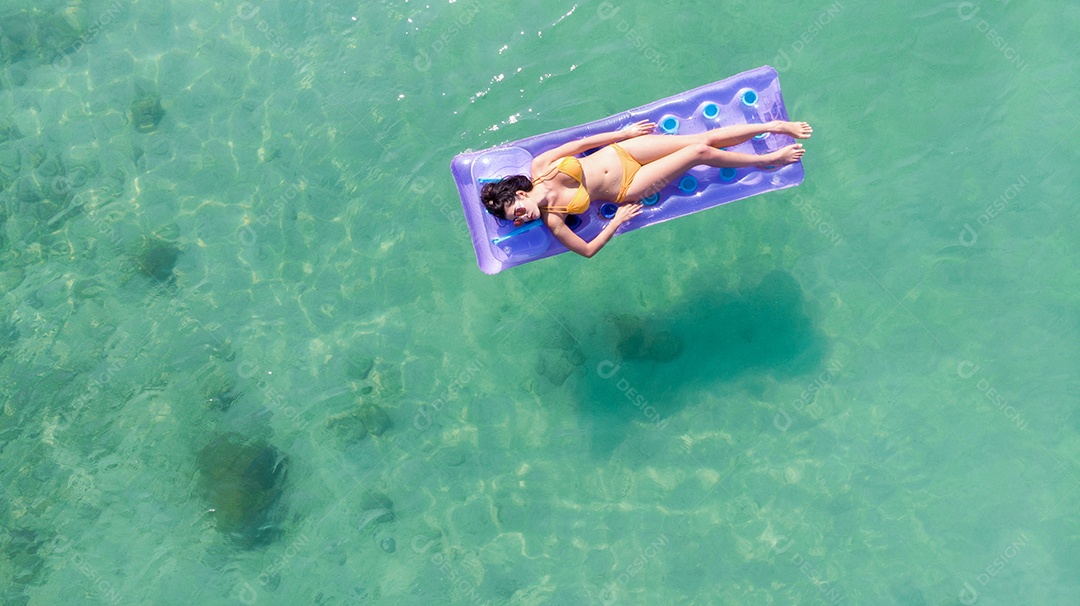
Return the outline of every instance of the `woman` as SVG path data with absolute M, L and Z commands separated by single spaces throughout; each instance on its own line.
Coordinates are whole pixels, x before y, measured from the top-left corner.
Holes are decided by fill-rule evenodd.
M 513 218 L 516 226 L 540 218 L 566 248 L 590 258 L 607 243 L 621 224 L 640 214 L 642 207 L 637 201 L 654 193 L 693 167 L 702 164 L 717 167 L 738 167 L 784 165 L 798 161 L 805 152 L 801 144 L 793 144 L 768 154 L 758 155 L 725 151 L 721 148 L 737 145 L 763 133 L 785 134 L 800 139 L 810 138 L 812 130 L 808 123 L 775 121 L 764 124 L 748 124 L 729 126 L 694 135 L 655 135 L 655 123 L 641 121 L 619 131 L 595 135 L 565 144 L 536 156 L 531 165 L 532 178 L 521 175 L 507 177 L 497 182 L 485 184 L 481 191 L 481 200 L 488 212 L 502 219 Z M 613 219 L 592 241 L 586 242 L 565 226 L 566 215 L 584 213 L 593 199 L 611 200 L 620 205 Z M 603 148 L 580 160 L 576 155 L 597 147 Z

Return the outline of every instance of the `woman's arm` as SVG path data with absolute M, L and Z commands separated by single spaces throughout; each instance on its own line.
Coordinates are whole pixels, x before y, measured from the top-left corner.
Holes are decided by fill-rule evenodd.
M 590 136 L 579 140 L 569 142 L 553 149 L 542 153 L 533 160 L 532 167 L 533 175 L 543 174 L 554 160 L 567 156 L 572 156 L 594 148 L 601 147 L 634 137 L 650 133 L 655 130 L 656 125 L 648 120 L 643 120 L 620 130 Z
M 641 213 L 643 205 L 635 203 L 620 206 L 615 216 L 601 232 L 591 242 L 586 242 L 566 226 L 562 218 L 549 213 L 544 219 L 545 223 L 556 238 L 568 249 L 587 258 L 594 256 L 613 236 L 621 224 Z

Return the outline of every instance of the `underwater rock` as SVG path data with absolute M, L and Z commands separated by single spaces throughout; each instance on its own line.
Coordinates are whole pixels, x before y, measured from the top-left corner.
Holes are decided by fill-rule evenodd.
M 65 162 L 68 179 L 75 188 L 84 186 L 93 178 L 101 174 L 100 149 L 87 145 L 72 148 L 66 153 Z
M 209 395 L 205 397 L 205 403 L 211 408 L 223 412 L 228 410 L 231 406 L 243 394 L 238 394 L 234 393 L 230 390 L 225 390 Z
M 368 432 L 375 436 L 379 436 L 386 432 L 392 425 L 392 421 L 386 412 L 379 406 L 372 404 L 364 404 L 360 409 L 357 414 Z
M 151 240 L 136 259 L 140 273 L 162 283 L 169 283 L 174 277 L 173 271 L 181 251 L 175 247 L 161 240 Z
M 23 157 L 29 161 L 29 165 L 32 169 L 36 169 L 45 161 L 48 156 L 48 150 L 41 142 L 33 142 L 26 145 L 20 146 L 23 152 Z
M 5 179 L 14 180 L 23 169 L 23 150 L 17 146 L 13 146 L 4 149 L 0 149 L 0 174 L 3 174 Z M 3 130 L 3 122 L 0 122 L 0 130 Z
M 43 14 L 35 9 L 24 9 L 5 13 L 0 20 L 2 27 L 0 38 L 0 64 L 12 64 L 19 61 L 32 59 L 38 57 L 42 54 L 42 45 L 39 36 L 39 22 Z
M 365 354 L 359 354 L 349 359 L 346 371 L 348 377 L 357 380 L 364 380 L 368 378 L 374 366 L 374 358 Z
M 537 370 L 540 375 L 545 377 L 557 387 L 561 387 L 576 370 L 580 369 L 586 360 L 586 356 L 577 346 L 567 349 L 545 348 L 540 350 Z
M 71 292 L 73 296 L 78 299 L 86 299 L 94 297 L 104 292 L 105 288 L 100 282 L 94 279 L 82 279 L 77 281 L 72 285 Z
M 389 554 L 395 553 L 396 549 L 396 540 L 392 537 L 387 537 L 380 540 L 379 544 L 383 551 Z
M 348 412 L 329 417 L 325 424 L 337 440 L 347 445 L 353 444 L 359 442 L 366 436 L 368 432 L 358 412 Z
M 12 66 L 8 71 L 8 76 L 10 84 L 14 87 L 20 87 L 25 85 L 29 78 L 29 74 L 27 70 L 19 66 Z
M 633 316 L 621 315 L 614 318 L 616 329 L 618 334 L 617 339 L 616 349 L 620 357 L 630 360 L 646 360 L 658 362 L 669 362 L 678 358 L 682 353 L 684 345 L 682 339 L 673 332 L 666 330 L 658 330 L 650 326 L 647 321 Z
M 136 131 L 142 133 L 150 133 L 157 129 L 158 125 L 165 113 L 161 105 L 159 96 L 152 94 L 138 97 L 131 105 L 130 110 L 132 124 Z
M 5 531 L 7 540 L 3 546 L 2 555 L 12 579 L 18 587 L 39 584 L 45 560 L 41 551 L 47 544 L 35 529 L 20 527 L 14 527 Z
M 275 448 L 259 440 L 247 441 L 237 434 L 229 433 L 216 436 L 196 455 L 202 492 L 212 510 L 212 516 L 219 531 L 241 546 L 248 549 L 267 544 L 276 538 L 279 533 L 276 525 L 282 513 L 279 502 L 284 490 L 287 458 Z
M 557 387 L 562 386 L 572 373 L 582 368 L 587 359 L 576 340 L 564 331 L 556 331 L 540 344 L 536 369 L 538 374 L 545 377 Z
M 216 360 L 220 362 L 230 362 L 234 360 L 236 354 L 232 347 L 232 342 L 230 338 L 222 340 L 214 339 L 210 342 L 204 345 L 204 349 L 212 360 Z
M 180 228 L 174 223 L 169 223 L 157 229 L 153 232 L 153 236 L 160 241 L 173 243 L 178 240 L 181 234 Z
M 228 410 L 234 402 L 244 394 L 234 392 L 232 383 L 221 369 L 216 364 L 210 363 L 198 375 L 201 396 L 204 402 L 209 408 L 223 412 Z
M 9 141 L 16 140 L 23 138 L 24 136 L 13 122 L 9 120 L 0 121 L 0 143 L 4 143 Z
M 382 493 L 372 492 L 374 493 L 367 493 L 361 501 L 360 507 L 361 513 L 360 529 L 372 522 L 381 523 L 386 523 L 394 520 L 393 503 L 391 499 Z
M 12 291 L 22 283 L 25 277 L 24 271 L 18 267 L 8 269 L 0 270 L 0 292 L 7 293 Z
M 266 163 L 273 161 L 281 157 L 282 153 L 280 150 L 275 148 L 275 149 L 264 150 L 262 149 L 259 150 L 259 157 L 261 162 Z
M 43 62 L 56 64 L 58 50 L 69 54 L 75 52 L 75 46 L 82 34 L 82 28 L 78 28 L 67 20 L 72 14 L 67 11 L 48 12 L 35 10 L 33 11 L 39 15 L 38 32 L 38 37 L 40 44 L 40 57 Z
M 265 587 L 270 591 L 275 591 L 280 585 L 281 581 L 281 577 L 280 572 L 276 572 L 271 575 L 269 575 L 266 579 Z M 260 581 L 262 580 L 260 577 Z
M 46 157 L 36 169 L 40 177 L 47 179 L 54 177 L 63 177 L 66 173 L 66 169 L 61 159 L 56 156 Z
M 104 199 L 114 199 L 120 196 L 124 191 L 127 179 L 127 175 L 123 170 L 118 168 L 104 177 L 99 189 Z
M 40 186 L 32 179 L 27 176 L 18 180 L 15 186 L 15 199 L 23 203 L 38 203 L 42 198 Z
M 468 456 L 467 451 L 462 447 L 455 447 L 443 451 L 439 453 L 439 457 L 442 463 L 449 467 L 456 467 L 461 465 L 467 460 Z

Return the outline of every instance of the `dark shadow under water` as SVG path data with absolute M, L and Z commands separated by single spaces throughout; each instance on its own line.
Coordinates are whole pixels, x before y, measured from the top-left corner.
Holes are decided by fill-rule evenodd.
M 745 292 L 724 292 L 701 289 L 666 311 L 645 316 L 619 315 L 610 317 L 610 336 L 597 351 L 584 351 L 586 373 L 578 388 L 580 410 L 592 423 L 591 447 L 595 456 L 605 458 L 623 441 L 633 421 L 657 425 L 682 411 L 703 388 L 756 375 L 784 380 L 819 372 L 824 363 L 827 341 L 813 321 L 799 283 L 787 272 L 774 271 L 766 275 L 757 286 Z M 755 412 L 735 409 L 729 413 L 751 415 Z

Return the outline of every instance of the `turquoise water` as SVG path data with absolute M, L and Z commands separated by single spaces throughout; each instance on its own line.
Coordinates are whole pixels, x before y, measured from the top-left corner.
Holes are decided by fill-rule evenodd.
M 1072 69 L 1080 9 L 1064 2 L 872 3 L 690 2 L 664 8 L 645 2 L 241 3 L 5 0 L 0 15 L 0 390 L 0 604 L 1068 604 L 1079 594 L 1080 419 L 1075 389 L 1080 273 L 1076 268 L 1071 137 L 1080 122 Z M 617 238 L 592 260 L 564 255 L 487 277 L 477 269 L 448 166 L 453 155 L 602 117 L 764 64 L 778 67 L 790 115 L 813 123 L 803 187 L 761 196 Z

